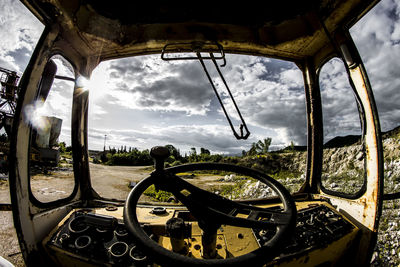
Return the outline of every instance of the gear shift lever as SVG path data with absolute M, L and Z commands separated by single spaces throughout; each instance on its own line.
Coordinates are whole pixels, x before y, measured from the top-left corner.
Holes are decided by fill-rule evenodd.
M 150 152 L 150 156 L 154 159 L 155 163 L 155 172 L 162 172 L 164 169 L 164 163 L 166 159 L 170 156 L 170 152 L 169 152 L 168 148 L 161 146 L 156 146 L 152 148 Z

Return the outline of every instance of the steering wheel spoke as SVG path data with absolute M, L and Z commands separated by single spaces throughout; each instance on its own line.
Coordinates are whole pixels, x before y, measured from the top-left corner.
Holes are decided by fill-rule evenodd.
M 208 163 L 182 165 L 164 170 L 160 167 L 148 177 L 136 185 L 128 196 L 124 210 L 124 220 L 127 227 L 136 239 L 151 253 L 156 255 L 155 259 L 159 259 L 163 264 L 174 265 L 218 265 L 223 266 L 234 265 L 257 264 L 270 260 L 277 255 L 287 239 L 294 229 L 296 218 L 296 207 L 288 191 L 274 179 L 264 174 L 254 170 L 234 165 Z M 136 207 L 140 196 L 152 183 L 158 188 L 172 193 L 188 210 L 197 221 L 200 228 L 208 235 L 215 233 L 223 225 L 228 225 L 245 228 L 273 230 L 274 235 L 266 244 L 250 253 L 235 258 L 219 259 L 196 259 L 175 253 L 160 246 L 149 238 L 147 234 L 141 228 L 136 215 Z M 259 207 L 243 202 L 237 202 L 199 188 L 177 176 L 178 173 L 189 172 L 196 170 L 216 170 L 233 172 L 252 177 L 269 186 L 276 194 L 283 204 L 272 208 Z

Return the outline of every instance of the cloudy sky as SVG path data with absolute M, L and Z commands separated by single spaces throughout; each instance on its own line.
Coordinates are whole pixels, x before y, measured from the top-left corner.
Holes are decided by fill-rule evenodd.
M 164 62 L 156 55 L 102 62 L 95 70 L 88 85 L 90 92 L 89 149 L 102 149 L 107 134 L 106 146 L 117 147 L 123 145 L 145 149 L 157 145 L 172 144 L 184 151 L 189 151 L 191 147 L 204 147 L 215 153 L 235 154 L 250 148 L 252 142 L 268 137 L 272 137 L 272 149 L 288 146 L 292 141 L 299 145 L 306 145 L 306 123 L 304 89 L 301 73 L 294 64 L 267 58 L 227 55 L 227 66 L 221 68 L 251 133 L 247 141 L 237 141 L 234 137 L 199 62 L 195 61 L 181 62 Z M 380 113 L 382 129 L 386 131 L 400 125 L 400 32 L 400 1 L 384 0 L 352 28 L 351 32 L 366 66 Z M 14 70 L 22 74 L 44 27 L 16 0 L 1 0 L 0 5 L 0 31 L 2 35 L 0 46 L 0 67 Z M 320 83 L 322 88 L 325 142 L 338 135 L 360 134 L 360 125 L 356 107 L 341 61 L 333 59 L 322 68 Z M 60 140 L 70 144 L 70 112 L 73 82 L 57 81 L 41 112 L 63 118 L 63 128 Z M 212 66 L 208 65 L 218 89 L 222 95 L 237 130 L 240 124 L 221 81 Z M 57 59 L 58 74 L 73 76 L 61 60 Z

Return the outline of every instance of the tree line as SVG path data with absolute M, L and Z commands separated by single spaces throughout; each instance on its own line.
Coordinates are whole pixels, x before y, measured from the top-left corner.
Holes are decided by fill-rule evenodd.
M 109 147 L 109 150 L 102 153 L 100 158 L 101 162 L 112 165 L 128 165 L 139 166 L 150 165 L 154 162 L 150 155 L 150 151 L 148 149 L 140 150 L 136 148 L 131 148 L 121 147 L 121 149 L 117 149 Z M 217 162 L 222 159 L 222 155 L 216 154 L 212 155 L 209 150 L 204 148 L 200 148 L 199 154 L 196 149 L 197 148 L 192 147 L 188 155 L 186 152 L 183 156 L 178 148 L 170 144 L 165 146 L 170 150 L 170 156 L 166 160 L 167 164 L 174 166 L 186 163 L 201 162 Z
M 100 161 L 105 164 L 114 165 L 143 166 L 153 164 L 153 160 L 150 155 L 150 151 L 148 149 L 140 150 L 136 148 L 122 146 L 118 149 L 109 147 L 109 149 L 101 153 Z M 225 157 L 220 154 L 211 154 L 210 150 L 202 147 L 198 150 L 193 146 L 188 153 L 182 154 L 179 149 L 169 143 L 166 147 L 170 150 L 170 155 L 166 162 L 169 166 L 174 166 L 187 163 L 204 162 L 219 162 Z M 242 156 L 254 156 L 268 153 L 272 138 L 266 138 L 253 143 L 248 151 L 244 150 L 242 152 Z

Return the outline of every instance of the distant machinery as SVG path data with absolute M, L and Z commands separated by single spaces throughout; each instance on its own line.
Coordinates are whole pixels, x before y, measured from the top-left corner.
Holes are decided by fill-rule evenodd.
M 60 153 L 58 147 L 58 138 L 60 134 L 62 124 L 62 120 L 58 118 L 49 116 L 45 116 L 41 118 L 45 120 L 47 125 L 50 125 L 45 129 L 39 129 L 33 128 L 32 136 L 31 161 L 44 166 L 57 166 L 60 157 Z M 19 87 L 18 84 L 20 76 L 16 72 L 0 67 L 1 78 L 0 105 L 0 130 L 4 127 L 8 139 L 10 135 L 16 108 L 19 91 Z M 60 76 L 56 76 L 57 66 L 52 60 L 43 71 L 49 75 L 43 75 L 47 78 L 42 79 L 40 84 L 41 90 L 40 98 L 44 100 L 46 99 L 55 78 L 67 80 L 71 80 L 71 78 Z M 6 162 L 9 149 L 8 141 L 0 141 L 0 172 L 2 172 L 2 161 Z
M 0 131 L 3 127 L 8 137 L 3 140 L 0 140 L 0 173 L 8 173 L 8 158 L 9 146 L 7 140 L 10 135 L 13 120 L 16 108 L 19 90 L 18 84 L 20 76 L 16 72 L 0 67 L 0 80 L 1 84 L 0 97 Z
M 11 128 L 12 123 L 16 107 L 18 96 L 19 91 L 18 82 L 20 77 L 15 71 L 11 71 L 7 69 L 0 67 L 1 76 L 0 77 L 1 84 L 0 97 L 0 129 L 4 128 L 8 136 L 10 134 Z

